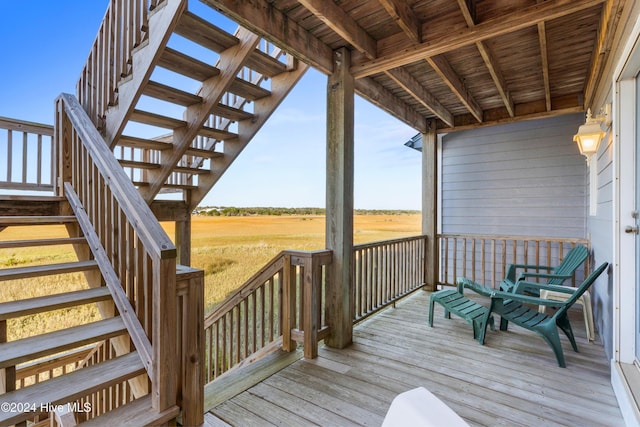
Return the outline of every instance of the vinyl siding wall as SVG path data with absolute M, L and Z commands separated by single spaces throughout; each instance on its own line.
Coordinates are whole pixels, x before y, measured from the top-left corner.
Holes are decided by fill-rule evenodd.
M 587 199 L 588 187 L 586 163 L 572 139 L 579 125 L 584 123 L 584 114 L 577 114 L 453 133 L 442 138 L 441 182 L 441 232 L 451 234 L 489 234 L 522 236 L 569 237 L 586 238 L 586 218 L 588 211 Z

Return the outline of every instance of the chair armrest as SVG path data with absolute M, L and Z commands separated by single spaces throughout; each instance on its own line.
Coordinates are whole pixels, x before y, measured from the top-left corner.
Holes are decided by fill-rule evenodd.
M 565 280 L 569 279 L 574 275 L 566 275 L 550 273 L 523 272 L 521 272 L 518 278 L 518 282 L 519 281 L 527 277 L 540 278 L 545 278 L 552 279 L 556 278 Z
M 548 306 L 555 307 L 561 307 L 567 304 L 565 301 L 559 301 L 544 299 L 536 297 L 518 294 L 514 294 L 507 292 L 498 291 L 494 291 L 490 296 L 492 300 L 512 300 L 517 301 L 528 304 Z
M 575 292 L 575 288 L 571 288 L 566 286 L 557 285 L 543 284 L 533 282 L 523 281 L 519 281 L 516 285 L 512 292 L 515 294 L 522 294 L 526 288 L 534 288 L 539 291 L 540 290 L 547 290 L 559 292 L 568 294 L 572 294 Z
M 517 269 L 543 269 L 551 271 L 555 268 L 553 267 L 541 265 L 519 264 L 509 264 L 506 274 L 506 279 L 512 282 L 516 282 L 516 275 Z
M 469 279 L 465 278 L 457 278 L 457 288 L 459 293 L 463 294 L 465 288 L 470 289 L 479 294 L 485 296 L 490 296 L 494 290 L 492 289 L 477 283 Z

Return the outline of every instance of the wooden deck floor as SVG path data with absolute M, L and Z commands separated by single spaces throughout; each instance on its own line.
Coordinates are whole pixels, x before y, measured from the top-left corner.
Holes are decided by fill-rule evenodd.
M 470 325 L 460 318 L 444 319 L 441 305 L 436 307 L 434 328 L 427 327 L 428 293 L 420 291 L 398 303 L 396 309 L 388 309 L 355 327 L 353 345 L 343 350 L 321 347 L 318 360 L 298 360 L 258 384 L 213 408 L 207 417 L 210 422 L 216 418 L 234 426 L 292 425 L 297 426 L 380 426 L 392 400 L 399 393 L 421 386 L 429 390 L 473 426 L 619 426 L 624 424 L 611 387 L 609 377 L 609 364 L 600 343 L 588 343 L 580 313 L 572 320 L 580 353 L 573 352 L 567 339 L 563 337 L 563 346 L 567 363 L 567 369 L 559 368 L 551 350 L 539 336 L 514 325 L 506 332 L 488 332 L 486 344 L 482 347 L 472 337 Z

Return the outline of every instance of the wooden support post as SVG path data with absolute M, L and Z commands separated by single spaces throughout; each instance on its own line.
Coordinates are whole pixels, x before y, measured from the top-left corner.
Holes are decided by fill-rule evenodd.
M 191 240 L 191 218 L 188 214 L 185 219 L 175 221 L 175 243 L 177 250 L 177 262 L 181 265 L 190 266 Z
M 179 386 L 179 403 L 182 410 L 181 424 L 187 426 L 201 425 L 204 421 L 204 392 L 205 376 L 204 325 L 204 271 L 181 266 L 178 270 L 178 278 L 176 279 L 178 336 L 177 340 L 181 366 Z
M 350 63 L 350 52 L 345 48 L 334 51 L 334 72 L 328 78 L 327 112 L 326 225 L 326 247 L 333 251 L 333 261 L 328 270 L 327 319 L 332 331 L 330 336 L 324 341 L 327 345 L 341 349 L 352 342 L 353 307 L 352 273 L 353 255 L 353 222 L 354 154 L 354 77 L 349 73 Z
M 428 131 L 422 135 L 422 233 L 427 236 L 426 248 L 425 255 L 426 259 L 425 266 L 425 290 L 435 291 L 438 283 L 439 274 L 439 256 L 437 235 L 438 213 L 437 205 L 438 195 L 438 158 L 437 135 L 434 121 L 429 121 L 427 125 Z

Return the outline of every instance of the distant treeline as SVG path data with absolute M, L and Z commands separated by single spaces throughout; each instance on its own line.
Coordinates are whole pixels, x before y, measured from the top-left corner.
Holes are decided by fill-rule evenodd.
M 193 213 L 197 215 L 214 216 L 274 216 L 297 215 L 308 215 L 321 216 L 325 215 L 325 209 L 308 207 L 302 208 L 263 207 L 199 207 Z M 355 209 L 355 215 L 402 215 L 419 214 L 421 211 L 407 210 L 371 210 Z

